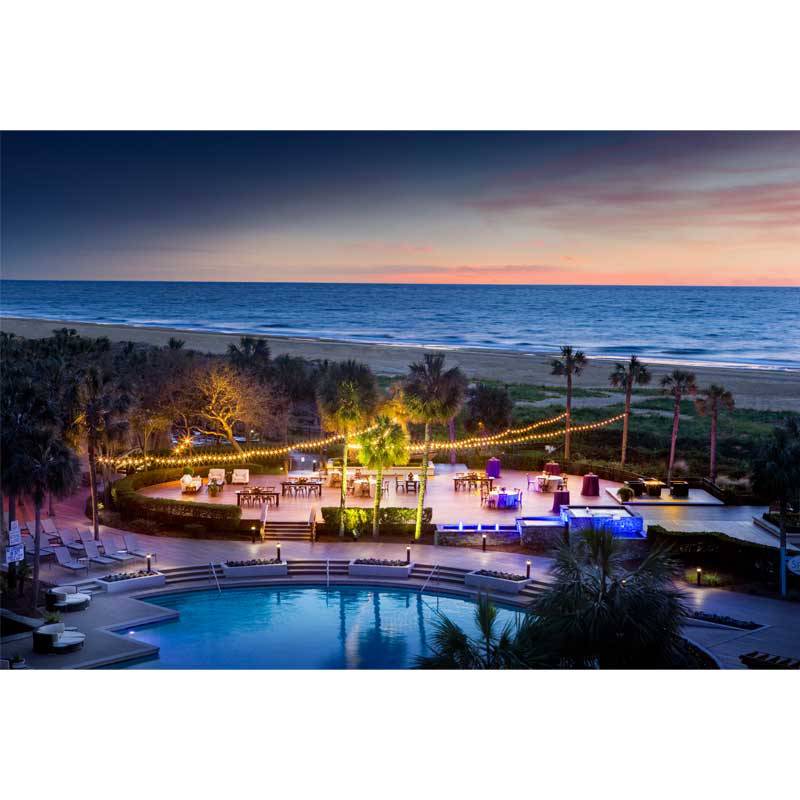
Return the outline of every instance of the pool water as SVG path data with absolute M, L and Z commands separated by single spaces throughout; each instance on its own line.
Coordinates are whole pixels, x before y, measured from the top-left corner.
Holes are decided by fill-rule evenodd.
M 398 669 L 414 667 L 416 656 L 430 653 L 430 638 L 438 609 L 471 635 L 478 635 L 474 620 L 475 604 L 469 600 L 443 595 L 421 595 L 415 590 L 347 586 L 343 587 L 261 587 L 193 592 L 148 598 L 148 602 L 179 611 L 180 619 L 120 632 L 161 649 L 158 658 L 122 666 L 143 669 Z M 509 621 L 514 622 L 520 612 L 499 607 L 498 630 Z

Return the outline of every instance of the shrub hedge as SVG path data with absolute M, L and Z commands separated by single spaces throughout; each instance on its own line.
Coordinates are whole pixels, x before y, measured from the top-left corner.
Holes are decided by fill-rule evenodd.
M 183 526 L 187 524 L 201 524 L 213 530 L 230 531 L 238 531 L 241 517 L 241 509 L 236 505 L 201 503 L 149 497 L 139 494 L 137 490 L 146 486 L 178 480 L 182 473 L 182 468 L 171 468 L 139 472 L 117 481 L 112 488 L 112 498 L 115 510 L 119 512 L 123 519 L 145 519 L 162 525 Z M 207 475 L 209 466 L 197 470 L 197 474 Z
M 409 533 L 416 521 L 416 508 L 387 507 L 379 509 L 379 520 L 381 532 L 389 535 L 395 534 L 400 535 Z M 351 532 L 358 527 L 363 535 L 371 532 L 373 520 L 373 508 L 346 508 L 345 513 L 345 530 Z M 338 533 L 340 520 L 340 507 L 322 507 L 321 512 L 326 533 Z M 434 529 L 431 523 L 432 515 L 432 508 L 427 507 L 423 509 L 422 532 L 427 533 Z

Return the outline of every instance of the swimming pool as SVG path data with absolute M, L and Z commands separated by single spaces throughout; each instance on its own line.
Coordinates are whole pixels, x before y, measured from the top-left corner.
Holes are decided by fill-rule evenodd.
M 181 593 L 148 598 L 148 602 L 179 611 L 180 619 L 119 632 L 160 648 L 159 658 L 120 666 L 127 668 L 159 669 L 400 669 L 413 667 L 417 656 L 428 652 L 438 602 L 439 610 L 475 636 L 474 603 L 469 600 L 445 595 L 420 595 L 418 590 L 382 587 L 341 586 L 337 587 L 254 587 Z M 498 623 L 500 627 L 520 613 L 508 608 L 499 608 Z

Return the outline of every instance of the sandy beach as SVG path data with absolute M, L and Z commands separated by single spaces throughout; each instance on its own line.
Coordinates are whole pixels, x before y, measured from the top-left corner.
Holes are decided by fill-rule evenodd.
M 166 328 L 151 328 L 2 317 L 0 321 L 0 330 L 29 338 L 47 337 L 54 328 L 69 327 L 86 336 L 106 336 L 113 341 L 130 341 L 164 346 L 171 336 L 184 340 L 186 347 L 209 353 L 224 353 L 229 344 L 238 342 L 239 334 L 196 332 Z M 790 410 L 800 412 L 800 372 L 715 366 L 695 366 L 693 370 L 701 387 L 713 383 L 723 384 L 734 393 L 738 407 L 766 410 Z M 308 358 L 336 360 L 355 358 L 369 364 L 376 373 L 389 375 L 405 373 L 410 362 L 418 360 L 424 349 L 420 347 L 367 344 L 317 339 L 266 337 L 274 357 L 284 353 Z M 509 351 L 462 348 L 447 350 L 448 362 L 461 367 L 470 378 L 540 385 L 563 385 L 563 381 L 549 374 L 552 354 L 523 354 Z M 612 361 L 593 359 L 577 381 L 578 386 L 607 388 Z M 677 365 L 651 364 L 655 385 L 662 375 Z

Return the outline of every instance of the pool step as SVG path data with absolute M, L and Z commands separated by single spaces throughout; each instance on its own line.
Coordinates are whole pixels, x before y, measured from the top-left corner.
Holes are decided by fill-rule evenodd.
M 348 577 L 348 559 L 326 560 L 288 560 L 288 577 L 301 579 L 310 577 L 323 578 L 329 575 L 332 580 L 337 578 Z M 411 577 L 419 581 L 430 579 L 426 587 L 432 591 L 450 586 L 464 586 L 464 577 L 470 570 L 456 567 L 444 566 L 437 567 L 432 577 L 433 565 L 423 564 L 415 564 L 411 572 Z M 213 581 L 213 575 L 209 564 L 167 568 L 160 570 L 165 576 L 167 585 L 172 585 L 202 581 Z M 516 596 L 521 599 L 530 600 L 536 599 L 547 586 L 544 582 L 534 579 Z M 214 564 L 214 572 L 219 580 L 225 578 L 220 564 Z

